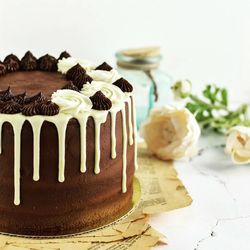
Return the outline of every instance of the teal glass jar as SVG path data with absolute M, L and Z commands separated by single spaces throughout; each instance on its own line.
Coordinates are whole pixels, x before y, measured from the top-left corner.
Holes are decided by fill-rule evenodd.
M 172 78 L 165 72 L 160 70 L 159 68 L 162 57 L 160 53 L 160 49 L 157 47 L 151 47 L 153 48 L 148 48 L 125 50 L 120 51 L 116 53 L 117 67 L 118 65 L 117 71 L 125 78 L 133 84 L 134 88 L 136 105 L 137 119 L 137 123 L 138 129 L 141 124 L 148 116 L 151 109 L 156 106 L 161 106 L 166 104 L 171 95 L 170 87 L 172 82 Z

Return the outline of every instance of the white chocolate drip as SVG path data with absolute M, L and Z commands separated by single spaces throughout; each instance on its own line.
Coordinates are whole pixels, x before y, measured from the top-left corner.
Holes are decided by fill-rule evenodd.
M 33 116 L 35 117 L 30 118 L 30 123 L 32 127 L 33 133 L 33 179 L 34 181 L 38 181 L 40 178 L 40 134 L 42 125 L 44 121 L 41 117 Z
M 25 120 L 20 117 L 16 117 L 18 118 L 14 121 L 13 131 L 14 129 L 14 203 L 15 205 L 19 205 L 20 203 L 20 170 L 21 152 L 21 133 L 23 124 Z
M 100 172 L 100 158 L 101 154 L 100 145 L 100 136 L 101 124 L 105 122 L 107 118 L 108 112 L 106 111 L 94 111 L 96 115 L 93 115 L 94 120 L 95 124 L 95 163 L 94 170 L 95 174 L 99 174 Z
M 27 117 L 20 114 L 11 115 L 7 114 L 0 114 L 1 121 L 0 122 L 0 154 L 2 151 L 2 143 L 1 139 L 2 135 L 2 126 L 4 122 L 8 122 L 12 125 L 14 133 L 14 150 L 15 154 L 14 161 L 14 205 L 20 205 L 20 181 L 21 135 L 22 128 L 25 121 L 28 121 L 31 125 L 33 133 L 33 180 L 37 182 L 40 178 L 40 138 L 41 130 L 44 120 L 53 123 L 56 127 L 58 135 L 58 182 L 65 182 L 65 150 L 66 132 L 68 123 L 71 118 L 77 119 L 80 127 L 81 157 L 80 171 L 83 173 L 86 172 L 86 130 L 88 118 L 93 117 L 95 128 L 95 154 L 94 173 L 99 174 L 101 170 L 100 162 L 101 154 L 100 136 L 101 132 L 101 124 L 106 122 L 109 111 L 111 115 L 111 158 L 116 159 L 116 123 L 117 113 L 121 111 L 122 119 L 123 142 L 122 163 L 122 191 L 124 194 L 127 190 L 127 173 L 126 175 L 127 167 L 127 144 L 132 145 L 134 142 L 135 152 L 135 166 L 137 166 L 136 155 L 137 155 L 136 140 L 136 132 L 135 105 L 132 95 L 129 94 L 124 101 L 122 106 L 117 106 L 108 111 L 101 111 L 93 110 L 81 112 L 77 114 L 70 114 L 60 113 L 54 116 L 37 116 Z M 127 124 L 125 104 L 127 102 L 128 104 L 128 134 L 127 131 Z
M 117 112 L 115 111 L 111 111 L 111 158 L 114 159 L 116 158 L 116 116 Z
M 129 95 L 128 102 L 128 117 L 129 133 L 129 145 L 133 145 L 133 132 L 132 117 L 132 100 L 130 96 Z
M 59 151 L 58 160 L 59 161 L 58 166 L 58 181 L 60 182 L 64 182 L 65 178 L 65 142 L 67 125 L 70 118 L 71 117 L 64 116 L 66 117 L 61 116 L 60 115 L 55 123 L 58 133 L 58 147 Z
M 137 154 L 137 131 L 136 114 L 136 110 L 134 97 L 135 96 L 131 95 L 132 108 L 133 118 L 133 125 L 134 141 L 134 163 L 135 169 L 138 169 Z
M 127 178 L 126 172 L 127 166 L 127 134 L 126 121 L 126 117 L 125 104 L 122 110 L 122 121 L 123 139 L 123 155 L 122 153 L 123 160 L 122 181 L 122 191 L 124 194 L 127 190 L 127 184 L 126 186 Z
M 94 170 L 95 174 L 99 174 L 100 172 L 100 135 L 101 123 L 97 121 L 95 121 L 95 163 Z
M 80 169 L 81 173 L 85 173 L 87 169 L 86 168 L 86 129 L 88 117 L 88 115 L 82 115 L 84 116 L 80 116 L 77 118 L 80 126 L 80 138 L 81 158 L 81 164 Z

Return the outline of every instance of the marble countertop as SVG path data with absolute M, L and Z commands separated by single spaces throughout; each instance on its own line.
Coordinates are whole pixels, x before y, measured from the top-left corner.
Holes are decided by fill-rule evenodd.
M 250 189 L 250 165 L 238 166 L 233 165 L 229 156 L 224 153 L 225 137 L 217 134 L 209 134 L 201 137 L 199 145 L 199 154 L 191 160 L 175 162 L 175 166 L 179 176 L 187 189 L 193 200 L 192 206 L 170 212 L 160 214 L 152 217 L 151 222 L 154 227 L 167 236 L 168 245 L 156 247 L 156 249 L 179 250 L 239 250 L 250 249 L 250 199 L 248 193 Z

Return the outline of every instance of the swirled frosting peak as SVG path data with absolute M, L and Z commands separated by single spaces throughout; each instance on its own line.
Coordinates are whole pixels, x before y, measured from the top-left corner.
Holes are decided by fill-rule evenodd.
M 40 114 L 39 109 L 39 103 L 35 102 L 31 103 L 30 103 L 24 106 L 23 106 L 21 110 L 23 115 L 27 116 L 31 116 L 38 115 Z
M 4 60 L 4 64 L 8 72 L 14 72 L 19 70 L 20 66 L 20 62 L 19 58 L 15 55 L 13 54 L 9 54 L 11 55 L 6 56 Z
M 124 94 L 119 88 L 112 84 L 99 81 L 94 81 L 90 84 L 91 83 L 84 84 L 82 89 L 81 92 L 82 93 L 85 95 L 90 97 L 94 95 L 97 91 L 101 91 L 112 103 L 112 106 L 119 107 L 117 106 L 121 107 L 123 105 L 124 99 Z
M 133 87 L 128 81 L 123 78 L 121 78 L 119 79 L 112 84 L 118 87 L 124 92 L 131 92 L 133 91 Z
M 67 51 L 63 51 L 60 55 L 58 59 L 59 60 L 64 59 L 62 58 L 67 58 L 71 57 L 69 53 Z
M 66 78 L 69 80 L 73 80 L 80 75 L 84 75 L 86 72 L 84 68 L 79 64 L 76 64 L 76 65 L 69 69 L 66 74 Z
M 95 70 L 99 70 L 110 71 L 113 69 L 110 65 L 105 62 L 102 63 L 102 64 L 98 66 Z
M 97 91 L 94 95 L 90 97 L 90 100 L 92 101 L 93 107 L 91 108 L 98 110 L 108 110 L 112 107 L 112 103 L 101 91 Z
M 89 75 L 85 74 L 79 74 L 78 77 L 77 75 L 73 81 L 74 85 L 77 86 L 78 89 L 81 90 L 84 84 L 89 83 L 91 83 L 93 80 Z
M 7 74 L 6 73 L 6 67 L 1 61 L 0 63 L 0 76 Z
M 52 95 L 52 102 L 56 103 L 60 108 L 60 112 L 67 114 L 76 115 L 79 113 L 83 112 L 90 111 L 92 107 L 92 103 L 89 97 L 86 96 L 76 91 L 67 89 L 62 89 L 64 90 L 58 90 L 54 93 Z
M 4 101 L 2 102 L 8 101 L 12 99 L 13 95 L 9 86 L 6 90 L 0 91 L 0 101 Z
M 57 71 L 57 59 L 54 57 L 48 54 L 47 54 L 43 56 L 38 59 L 38 65 L 40 70 L 44 71 L 48 71 L 52 72 Z
M 4 102 L 0 102 L 0 113 L 7 114 L 14 114 L 19 113 L 21 112 L 21 108 L 22 106 L 15 102 L 11 100 Z
M 95 80 L 96 81 L 103 81 L 105 82 L 112 83 L 119 79 L 121 77 L 115 69 L 110 70 L 112 71 L 100 70 L 92 70 L 88 72 L 87 72 L 89 76 Z
M 13 54 L 9 54 L 9 55 L 5 57 L 4 62 L 4 63 L 9 60 L 11 59 L 19 63 L 20 61 L 18 57 L 17 56 Z
M 41 102 L 46 100 L 46 98 L 42 92 L 39 92 L 38 94 L 31 96 L 25 98 L 25 102 L 26 104 L 28 103 L 37 102 Z
M 80 64 L 86 71 L 90 71 L 95 69 L 97 65 L 87 60 L 79 59 L 72 57 L 67 57 L 69 58 L 65 58 L 59 59 L 58 64 L 58 71 L 64 74 L 71 68 L 77 64 Z
M 12 100 L 17 103 L 21 105 L 24 105 L 25 104 L 25 100 L 27 96 L 26 97 L 26 92 L 24 92 L 24 93 L 13 96 L 11 99 Z
M 44 102 L 39 105 L 39 107 L 40 111 L 39 109 L 41 115 L 52 116 L 57 115 L 59 112 L 59 106 L 57 104 L 50 101 L 46 101 L 48 102 Z
M 21 60 L 20 65 L 22 70 L 28 71 L 35 70 L 37 67 L 37 60 L 30 51 L 28 51 Z

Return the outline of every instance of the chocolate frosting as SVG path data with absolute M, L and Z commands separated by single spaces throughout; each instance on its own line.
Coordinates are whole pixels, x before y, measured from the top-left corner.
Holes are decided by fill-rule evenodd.
M 57 59 L 55 57 L 51 56 L 48 54 L 47 54 L 43 56 L 38 59 L 38 65 L 40 70 L 45 71 L 53 72 L 57 71 Z
M 112 107 L 112 103 L 101 91 L 97 91 L 94 95 L 90 97 L 91 103 L 92 101 L 93 107 L 91 108 L 98 110 L 108 110 Z
M 40 103 L 39 105 L 40 113 L 41 115 L 52 116 L 57 115 L 59 112 L 59 106 L 57 104 L 50 101 L 48 101 L 46 102 Z
M 28 116 L 38 115 L 40 114 L 39 103 L 35 102 L 27 104 L 24 106 L 23 106 L 21 110 L 23 115 Z
M 25 103 L 26 96 L 26 92 L 24 92 L 24 93 L 13 96 L 11 99 L 12 100 L 17 103 L 21 105 L 24 105 Z
M 0 113 L 9 114 L 15 114 L 21 112 L 21 105 L 20 105 L 17 103 L 11 100 L 6 102 L 1 102 L 0 105 Z
M 89 75 L 85 74 L 79 74 L 79 75 L 75 77 L 76 78 L 72 80 L 74 81 L 72 81 L 75 86 L 77 86 L 78 89 L 81 90 L 84 84 L 88 83 L 87 82 L 91 83 L 93 80 Z
M 13 95 L 9 86 L 6 90 L 0 91 L 0 101 L 4 101 L 2 102 L 9 101 L 13 96 Z
M 113 69 L 110 65 L 105 62 L 104 62 L 95 69 L 98 70 L 111 71 Z
M 4 75 L 5 73 L 6 75 L 6 69 L 5 65 L 1 62 L 0 63 L 0 76 Z
M 4 60 L 4 64 L 8 72 L 13 72 L 18 71 L 20 67 L 19 63 L 20 62 L 11 58 L 8 58 L 10 59 Z
M 63 87 L 61 88 L 64 89 L 68 89 L 72 90 L 80 92 L 79 91 L 79 90 L 77 86 L 76 86 L 71 82 L 67 84 Z
M 21 60 L 20 65 L 22 70 L 27 71 L 29 71 L 37 69 L 37 60 L 30 51 L 28 51 Z
M 5 62 L 10 59 L 11 59 L 18 62 L 19 64 L 20 62 L 19 58 L 15 55 L 13 54 L 9 54 L 9 55 L 5 57 L 4 62 Z
M 69 69 L 66 74 L 66 78 L 69 80 L 73 80 L 78 76 L 82 74 L 84 75 L 86 72 L 84 68 L 83 67 L 82 68 L 80 64 L 76 64 L 76 65 Z
M 25 98 L 25 103 L 28 104 L 34 102 L 41 102 L 46 101 L 46 97 L 42 94 L 44 93 L 39 92 L 39 93 L 33 96 L 32 96 Z
M 53 116 L 58 114 L 59 112 L 59 106 L 56 104 L 50 101 L 34 101 L 23 106 L 21 110 L 23 115 L 28 116 L 40 115 Z
M 63 51 L 60 55 L 58 59 L 59 60 L 63 59 L 64 58 L 68 58 L 72 56 L 66 51 Z
M 123 92 L 131 92 L 133 91 L 133 87 L 128 81 L 123 78 L 121 78 L 119 79 L 113 83 L 115 85 L 120 88 Z

